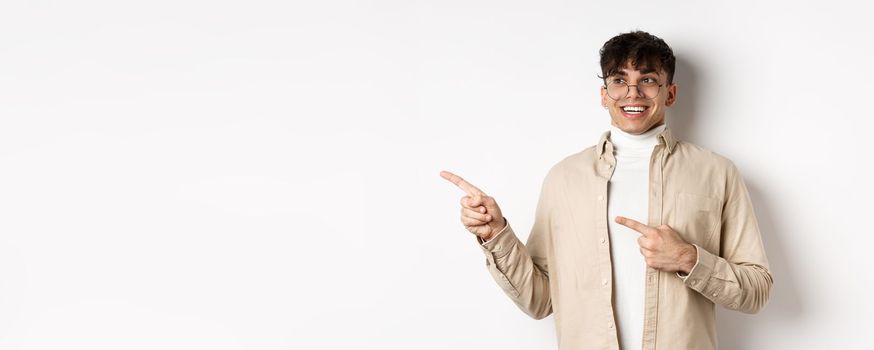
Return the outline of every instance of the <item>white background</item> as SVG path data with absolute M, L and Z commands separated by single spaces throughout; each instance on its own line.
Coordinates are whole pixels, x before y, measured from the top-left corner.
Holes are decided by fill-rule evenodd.
M 484 255 L 458 220 L 460 191 L 438 176 L 439 170 L 453 170 L 496 197 L 524 241 L 531 225 L 540 184 L 550 165 L 595 143 L 610 121 L 598 100 L 598 49 L 610 36 L 640 28 L 666 39 L 677 55 L 678 104 L 668 111 L 668 124 L 679 137 L 731 158 L 738 165 L 751 191 L 775 281 L 770 304 L 758 315 L 718 312 L 721 349 L 842 349 L 868 346 L 874 310 L 871 299 L 872 122 L 871 11 L 854 1 L 783 2 L 747 1 L 720 2 L 424 1 L 92 1 L 4 1 L 0 7 L 0 349 L 554 349 L 554 320 L 532 321 L 514 306 L 486 272 Z

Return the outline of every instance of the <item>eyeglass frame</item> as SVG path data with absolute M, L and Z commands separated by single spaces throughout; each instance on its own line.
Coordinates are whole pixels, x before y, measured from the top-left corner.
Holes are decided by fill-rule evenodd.
M 610 96 L 609 92 L 607 93 L 606 93 L 608 97 L 615 101 L 617 101 L 630 95 L 630 87 L 633 86 L 635 87 L 638 93 L 638 96 L 640 96 L 641 91 L 639 87 L 637 86 L 640 84 L 636 84 L 630 85 L 632 84 L 623 83 L 626 87 L 626 95 L 621 98 L 617 99 Z M 667 85 L 665 84 L 658 84 L 658 93 L 654 96 L 650 98 L 643 96 L 645 99 L 650 100 L 654 99 L 659 96 L 661 89 L 661 87 Z M 605 78 L 604 86 L 603 87 L 606 91 L 608 88 L 607 83 Z

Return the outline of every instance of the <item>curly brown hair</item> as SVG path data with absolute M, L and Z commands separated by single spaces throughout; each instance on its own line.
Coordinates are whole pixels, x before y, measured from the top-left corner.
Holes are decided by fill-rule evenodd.
M 666 72 L 668 79 L 668 84 L 672 84 L 675 67 L 675 57 L 671 48 L 662 39 L 643 31 L 637 30 L 618 35 L 607 41 L 600 50 L 600 63 L 603 75 L 597 76 L 603 80 L 608 76 L 618 73 L 629 61 L 636 70 L 654 70 L 658 72 L 661 68 Z

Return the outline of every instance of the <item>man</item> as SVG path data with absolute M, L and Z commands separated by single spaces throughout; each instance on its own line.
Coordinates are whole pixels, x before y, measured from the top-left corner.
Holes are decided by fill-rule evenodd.
M 543 182 L 532 229 L 526 245 L 522 245 L 494 199 L 456 175 L 445 171 L 440 175 L 458 186 L 468 194 L 461 199 L 463 225 L 477 237 L 486 256 L 486 266 L 502 289 L 526 313 L 537 320 L 554 313 L 560 349 L 716 349 L 715 305 L 747 313 L 758 313 L 768 302 L 772 279 L 750 198 L 742 178 L 732 161 L 696 145 L 675 138 L 665 124 L 665 112 L 677 99 L 677 86 L 673 82 L 675 58 L 671 49 L 663 40 L 644 32 L 637 31 L 619 35 L 606 42 L 600 52 L 602 74 L 601 103 L 611 116 L 611 129 L 603 134 L 598 143 L 553 165 Z

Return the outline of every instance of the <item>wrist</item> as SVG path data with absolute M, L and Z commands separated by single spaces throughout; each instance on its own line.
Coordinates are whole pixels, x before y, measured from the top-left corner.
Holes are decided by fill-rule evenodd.
M 502 223 L 497 226 L 499 227 L 494 227 L 490 226 L 491 230 L 490 231 L 486 236 L 480 238 L 485 242 L 488 241 L 492 239 L 498 235 L 507 226 L 506 219 L 502 217 L 500 221 Z
M 490 241 L 495 235 L 495 233 L 494 232 L 490 232 L 490 233 L 484 236 L 480 236 L 480 238 L 483 242 L 484 243 Z
M 697 261 L 697 249 L 693 244 L 688 244 L 687 248 L 683 258 L 679 272 L 684 275 L 688 275 L 694 267 Z

